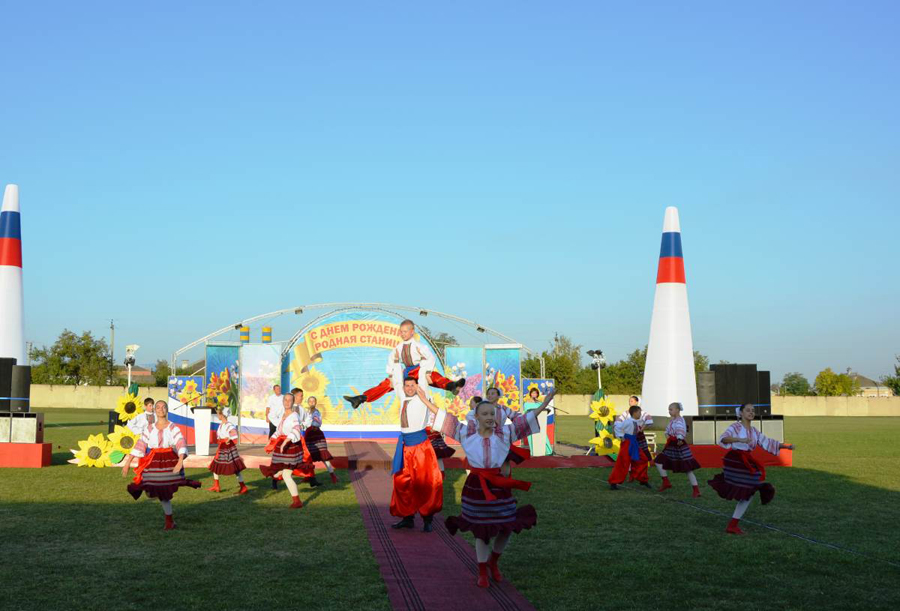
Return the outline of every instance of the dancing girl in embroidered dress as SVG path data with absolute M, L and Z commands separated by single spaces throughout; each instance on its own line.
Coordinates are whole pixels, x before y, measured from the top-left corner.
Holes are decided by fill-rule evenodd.
M 726 529 L 726 533 L 744 535 L 738 524 L 755 493 L 759 491 L 763 506 L 771 502 L 775 494 L 775 487 L 766 481 L 765 469 L 750 454 L 757 446 L 770 454 L 777 455 L 781 449 L 794 449 L 794 445 L 781 443 L 768 438 L 752 426 L 752 421 L 755 415 L 755 407 L 751 404 L 746 404 L 736 409 L 736 413 L 740 419 L 729 427 L 720 437 L 719 445 L 729 450 L 723 461 L 723 471 L 707 482 L 722 498 L 728 500 L 736 500 L 737 504 L 731 521 Z
M 122 470 L 122 476 L 126 477 L 133 459 L 139 458 L 133 482 L 127 486 L 127 490 L 136 501 L 144 492 L 149 498 L 159 498 L 165 515 L 165 530 L 175 529 L 171 500 L 179 487 L 184 486 L 199 488 L 201 483 L 184 478 L 183 462 L 188 453 L 185 441 L 179 428 L 167 420 L 168 408 L 164 401 L 157 401 L 155 405 L 155 418 L 153 424 L 145 430 L 142 436 L 125 460 Z
M 219 420 L 219 425 L 217 431 L 217 441 L 218 447 L 215 455 L 208 467 L 213 474 L 214 484 L 209 490 L 215 492 L 221 492 L 219 475 L 236 475 L 239 485 L 239 490 L 234 494 L 241 495 L 249 492 L 241 473 L 246 467 L 238 451 L 236 443 L 239 437 L 236 427 L 229 421 L 230 411 L 226 406 L 218 409 L 217 416 Z
M 685 440 L 687 432 L 685 420 L 681 417 L 682 403 L 674 402 L 668 407 L 670 419 L 665 432 L 667 440 L 664 450 L 655 458 L 655 465 L 662 478 L 662 484 L 659 491 L 663 491 L 672 487 L 666 470 L 678 473 L 686 473 L 693 490 L 694 499 L 701 496 L 694 470 L 699 469 L 700 465 L 694 458 L 690 447 Z
M 296 509 L 302 508 L 302 504 L 297 487 L 292 476 L 295 471 L 299 469 L 312 474 L 311 465 L 303 462 L 303 451 L 301 421 L 294 405 L 294 398 L 292 394 L 285 393 L 282 398 L 285 412 L 273 435 L 272 454 L 270 465 L 260 465 L 260 471 L 264 476 L 274 478 L 280 476 L 284 481 L 292 497 L 291 508 Z
M 449 417 L 443 420 L 442 432 L 461 443 L 471 470 L 463 486 L 460 515 L 446 518 L 446 525 L 449 532 L 454 535 L 458 530 L 471 532 L 476 539 L 476 553 L 479 565 L 479 573 L 476 584 L 480 587 L 488 587 L 488 571 L 496 582 L 503 580 L 497 563 L 512 533 L 535 526 L 537 517 L 534 507 L 528 504 L 519 508 L 511 489 L 529 490 L 531 484 L 504 476 L 501 469 L 513 442 L 539 432 L 538 416 L 548 407 L 555 394 L 553 390 L 547 394 L 539 408 L 513 417 L 511 423 L 498 428 L 496 421 L 496 406 L 487 400 L 477 405 L 475 421 L 458 422 Z M 436 424 L 441 418 L 440 413 L 436 418 Z

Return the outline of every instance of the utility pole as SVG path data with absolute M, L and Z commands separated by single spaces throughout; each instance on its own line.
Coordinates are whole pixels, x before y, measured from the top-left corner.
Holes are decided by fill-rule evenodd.
M 110 347 L 110 361 L 109 380 L 108 384 L 112 384 L 114 378 L 115 368 L 114 352 L 115 342 L 115 333 L 114 320 L 110 318 L 110 328 L 111 332 Z

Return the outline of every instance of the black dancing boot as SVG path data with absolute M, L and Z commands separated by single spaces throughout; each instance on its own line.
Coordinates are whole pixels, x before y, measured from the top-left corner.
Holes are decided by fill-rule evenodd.
M 314 475 L 313 477 L 307 478 L 310 487 L 313 488 L 317 487 L 321 485 L 321 482 L 318 481 Z
M 609 486 L 610 490 L 618 490 L 620 489 L 618 485 L 616 484 L 612 484 L 612 482 Z
M 433 516 L 430 516 L 422 518 L 424 519 L 423 532 L 432 532 L 433 530 L 432 522 L 433 520 Z
M 356 396 L 344 396 L 343 399 L 348 401 L 353 409 L 357 409 L 361 405 L 366 402 L 366 395 L 358 395 Z
M 272 480 L 272 488 L 273 490 L 277 490 L 278 488 L 278 480 L 274 478 Z
M 447 388 L 453 395 L 457 395 L 462 389 L 466 383 L 466 378 L 462 378 L 458 380 L 449 384 L 448 384 Z
M 397 522 L 391 525 L 391 528 L 396 529 L 402 529 L 406 528 L 410 529 L 414 528 L 414 516 L 406 516 Z

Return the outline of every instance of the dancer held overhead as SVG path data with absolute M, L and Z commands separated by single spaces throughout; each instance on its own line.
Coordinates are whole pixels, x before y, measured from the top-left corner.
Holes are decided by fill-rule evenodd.
M 402 341 L 391 352 L 388 359 L 387 368 L 388 377 L 376 386 L 359 395 L 342 397 L 355 409 L 364 403 L 376 401 L 392 390 L 402 385 L 405 378 L 413 377 L 422 388 L 430 386 L 457 394 L 465 385 L 465 378 L 453 382 L 434 371 L 436 360 L 431 350 L 422 342 L 415 339 L 415 324 L 408 319 L 401 322 L 399 330 Z
M 540 431 L 538 417 L 549 405 L 555 393 L 555 389 L 548 393 L 540 407 L 523 415 L 514 415 L 511 423 L 498 428 L 496 421 L 497 405 L 484 400 L 477 406 L 475 419 L 460 423 L 450 418 L 443 418 L 443 433 L 461 443 L 471 470 L 463 486 L 460 515 L 446 518 L 446 525 L 449 532 L 454 535 L 458 530 L 471 532 L 474 537 L 479 571 L 476 584 L 484 588 L 489 587 L 488 572 L 496 583 L 503 580 L 498 567 L 498 561 L 512 534 L 536 525 L 536 510 L 530 505 L 518 507 L 511 489 L 528 490 L 532 484 L 503 476 L 501 466 L 512 442 Z
M 668 408 L 670 419 L 665 432 L 667 439 L 665 449 L 655 458 L 655 465 L 662 478 L 662 484 L 659 491 L 663 491 L 672 487 L 666 470 L 678 473 L 686 473 L 688 480 L 692 486 L 694 499 L 701 496 L 694 470 L 699 469 L 700 465 L 693 456 L 691 449 L 685 440 L 687 429 L 685 421 L 681 414 L 683 407 L 681 403 L 675 402 L 670 404 Z
M 729 534 L 745 534 L 739 527 L 739 522 L 748 507 L 753 496 L 758 490 L 763 505 L 770 503 L 775 495 L 775 487 L 766 481 L 765 469 L 751 455 L 752 450 L 758 447 L 773 455 L 777 455 L 781 449 L 794 449 L 793 444 L 786 444 L 768 438 L 752 426 L 752 421 L 755 415 L 755 406 L 749 403 L 735 409 L 739 420 L 730 426 L 719 438 L 719 445 L 729 450 L 723 460 L 723 471 L 707 483 L 724 499 L 738 501 L 735 510 L 725 532 Z
M 430 412 L 437 414 L 434 424 L 436 430 L 442 430 L 446 413 L 436 407 L 428 398 L 423 388 L 418 385 L 415 378 L 409 377 L 395 391 L 402 399 L 400 418 L 400 432 L 392 463 L 393 488 L 390 506 L 391 515 L 402 518 L 392 528 L 414 528 L 414 514 L 419 513 L 424 521 L 423 532 L 431 532 L 433 516 L 441 510 L 443 501 L 443 479 L 432 444 L 428 442 L 425 428 Z
M 149 498 L 159 498 L 165 515 L 165 530 L 175 529 L 171 500 L 179 487 L 184 486 L 198 488 L 202 485 L 197 481 L 185 479 L 183 462 L 188 453 L 185 441 L 179 428 L 167 420 L 168 408 L 165 401 L 157 401 L 155 405 L 155 420 L 152 426 L 147 429 L 126 458 L 122 470 L 122 476 L 126 477 L 133 458 L 139 458 L 133 482 L 127 486 L 127 490 L 136 501 L 144 492 Z
M 226 407 L 220 407 L 217 413 L 219 424 L 217 432 L 217 439 L 218 447 L 215 455 L 208 468 L 213 474 L 215 482 L 209 490 L 215 492 L 221 492 L 219 475 L 235 475 L 239 484 L 239 490 L 234 494 L 241 495 L 246 494 L 248 490 L 241 473 L 246 467 L 238 451 L 236 444 L 239 436 L 236 427 L 229 422 L 230 410 Z

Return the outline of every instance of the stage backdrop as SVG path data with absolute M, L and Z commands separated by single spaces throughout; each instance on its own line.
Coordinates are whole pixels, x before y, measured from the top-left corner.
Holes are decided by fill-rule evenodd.
M 532 388 L 537 388 L 539 392 L 539 396 L 536 403 L 538 404 L 543 402 L 545 394 L 556 385 L 553 379 L 542 379 L 522 378 L 522 394 L 523 402 L 530 402 L 529 394 Z M 553 447 L 555 439 L 555 410 L 551 401 L 551 405 L 547 419 L 547 438 L 550 448 Z
M 204 376 L 169 376 L 168 381 L 167 401 L 169 412 L 168 416 L 169 420 L 180 428 L 187 444 L 194 445 L 194 421 L 190 407 L 199 406 L 202 402 L 204 387 Z
M 240 443 L 260 443 L 265 444 L 268 440 L 268 424 L 265 418 L 265 412 L 268 399 L 273 393 L 273 386 L 280 382 L 281 359 L 282 343 L 270 344 L 244 344 L 239 348 L 240 368 Z
M 374 310 L 353 310 L 334 313 L 312 323 L 283 359 L 281 379 L 283 388 L 287 390 L 295 386 L 304 390 L 305 398 L 316 396 L 323 419 L 323 430 L 329 438 L 372 439 L 397 437 L 400 401 L 393 391 L 373 403 L 367 403 L 353 411 L 344 399 L 343 395 L 357 395 L 378 384 L 387 377 L 386 368 L 390 350 L 400 342 L 399 325 L 403 319 L 390 313 Z M 448 408 L 447 393 L 431 388 L 431 397 L 438 407 Z M 435 369 L 443 374 L 443 367 L 438 360 Z M 422 337 L 418 337 L 434 351 L 433 347 Z M 476 373 L 481 367 L 472 368 Z
M 484 391 L 491 387 L 496 387 L 502 391 L 502 395 L 499 401 L 500 404 L 516 411 L 521 411 L 521 397 L 520 380 L 521 376 L 520 361 L 520 345 L 486 345 L 484 351 Z
M 446 377 L 455 380 L 466 377 L 466 384 L 456 397 L 452 397 L 448 407 L 448 412 L 463 420 L 468 412 L 470 399 L 475 396 L 484 396 L 483 377 L 484 350 L 482 346 L 447 346 L 445 350 L 446 370 Z
M 207 344 L 206 349 L 206 405 L 214 407 L 229 407 L 235 417 L 238 413 L 239 385 L 239 355 L 240 343 L 221 344 Z

